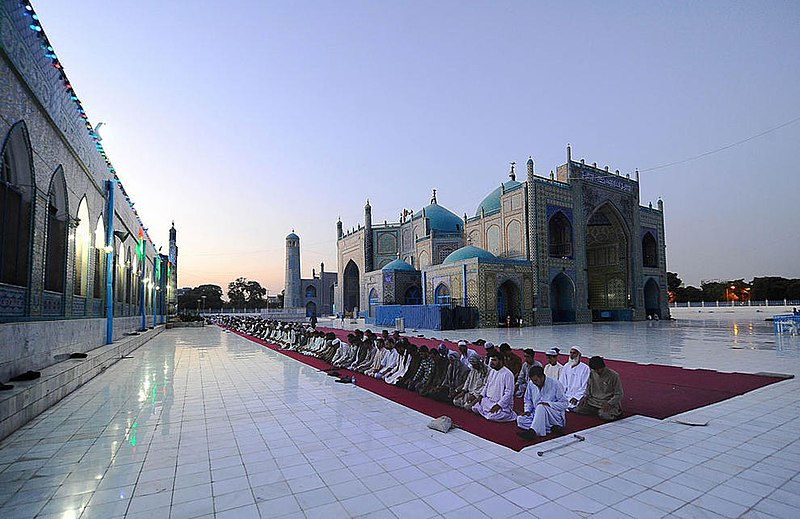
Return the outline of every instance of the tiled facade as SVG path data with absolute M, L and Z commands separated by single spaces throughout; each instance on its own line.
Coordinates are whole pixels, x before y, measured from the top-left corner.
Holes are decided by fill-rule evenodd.
M 567 162 L 548 178 L 535 175 L 533 159 L 527 161 L 527 180 L 518 183 L 513 163 L 509 179 L 485 198 L 472 218 L 464 215 L 463 224 L 445 232 L 436 230 L 428 213 L 448 211 L 437 204 L 435 192 L 430 205 L 418 212 L 402 211 L 399 221 L 373 225 L 369 201 L 365 208 L 365 223 L 345 233 L 340 221 L 337 225 L 338 274 L 337 307 L 369 317 L 373 304 L 383 304 L 385 290 L 380 269 L 397 257 L 419 270 L 424 304 L 441 303 L 478 308 L 480 326 L 515 325 L 546 325 L 562 322 L 584 323 L 603 320 L 642 320 L 649 316 L 668 317 L 663 203 L 659 200 L 657 208 L 640 206 L 638 179 L 573 160 L 568 147 Z M 449 253 L 471 245 L 491 254 L 481 258 L 461 258 L 453 263 L 443 264 Z M 439 297 L 438 287 L 445 287 L 446 298 Z

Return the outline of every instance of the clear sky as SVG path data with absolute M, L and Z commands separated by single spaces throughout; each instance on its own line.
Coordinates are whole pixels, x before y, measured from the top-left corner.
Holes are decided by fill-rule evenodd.
M 641 204 L 663 198 L 665 204 L 668 268 L 693 285 L 706 278 L 750 278 L 761 275 L 800 276 L 800 179 L 797 175 L 800 121 L 718 153 L 666 168 L 646 170 L 720 148 L 800 118 L 800 2 L 632 2 L 266 1 L 38 0 L 33 4 L 93 124 L 105 121 L 103 144 L 157 245 L 166 245 L 171 220 L 178 229 L 180 286 L 210 282 L 224 286 L 239 275 L 258 280 L 274 294 L 283 288 L 285 235 L 293 229 L 300 235 L 304 278 L 324 260 L 327 270 L 335 270 L 335 221 L 340 214 L 346 229 L 363 221 L 363 203 L 370 198 L 375 222 L 396 219 L 403 207 L 418 210 L 429 202 L 432 187 L 437 189 L 439 203 L 460 215 L 473 213 L 483 197 L 506 178 L 509 161 L 517 161 L 521 173 L 530 154 L 542 176 L 564 162 L 567 142 L 572 144 L 574 158 L 625 172 L 641 169 Z

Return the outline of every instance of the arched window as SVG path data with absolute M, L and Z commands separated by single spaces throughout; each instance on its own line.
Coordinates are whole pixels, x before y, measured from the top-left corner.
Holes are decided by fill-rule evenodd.
M 422 301 L 422 297 L 421 290 L 419 286 L 414 285 L 407 289 L 404 295 L 404 305 L 420 305 Z
M 103 216 L 101 215 L 98 219 L 95 229 L 94 236 L 95 245 L 94 250 L 94 270 L 93 297 L 99 299 L 103 297 L 104 290 L 103 283 L 105 271 L 105 231 L 103 223 Z
M 646 232 L 642 240 L 642 248 L 643 266 L 653 268 L 658 267 L 658 262 L 657 243 L 651 232 Z
M 75 234 L 75 271 L 74 294 L 81 296 L 87 296 L 89 261 L 89 255 L 91 247 L 91 242 L 92 234 L 86 197 L 81 200 L 77 214 L 78 224 Z
M 435 293 L 435 304 L 450 304 L 451 300 L 450 291 L 449 287 L 443 283 L 442 283 L 437 286 Z
M 125 302 L 130 304 L 132 296 L 132 256 L 130 247 L 127 247 L 125 262 L 123 263 L 125 270 Z
M 500 255 L 501 251 L 500 236 L 500 227 L 497 225 L 491 225 L 486 231 L 486 240 L 487 250 L 493 254 Z
M 423 251 L 419 253 L 418 263 L 418 267 L 421 269 L 428 266 L 430 263 L 429 255 L 428 255 L 427 251 Z
M 317 296 L 317 291 L 315 286 L 313 285 L 308 285 L 305 292 L 305 297 L 308 298 L 316 298 Z
M 134 252 L 130 255 L 131 273 L 131 302 L 138 305 L 139 301 L 139 295 L 140 289 L 138 279 L 139 270 L 140 266 L 138 264 L 138 249 L 134 247 Z
M 522 246 L 522 228 L 520 222 L 517 220 L 513 220 L 506 226 L 506 237 L 507 251 L 508 255 L 512 257 L 520 255 L 523 251 Z
M 116 295 L 116 302 L 124 302 L 124 267 L 126 260 L 125 253 L 125 249 L 119 241 L 115 239 L 117 254 L 117 264 L 113 270 L 114 274 L 114 288 Z
M 67 250 L 67 226 L 68 214 L 66 191 L 63 169 L 59 166 L 53 176 L 50 184 L 46 217 L 47 225 L 45 263 L 45 290 L 62 293 L 64 290 Z
M 0 282 L 12 285 L 27 287 L 30 261 L 32 194 L 35 190 L 30 148 L 27 131 L 23 122 L 19 122 L 12 127 L 4 141 L 0 158 Z
M 549 253 L 550 257 L 562 257 L 571 258 L 573 255 L 572 232 L 572 225 L 566 216 L 561 211 L 557 211 L 551 218 L 548 225 Z

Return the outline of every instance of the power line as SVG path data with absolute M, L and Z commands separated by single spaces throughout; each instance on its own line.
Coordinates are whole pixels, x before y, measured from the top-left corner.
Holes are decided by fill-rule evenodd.
M 787 122 L 741 140 L 707 152 L 688 158 L 649 168 L 640 170 L 640 172 L 647 172 L 665 168 L 689 162 L 720 152 L 745 143 L 800 121 L 800 116 Z

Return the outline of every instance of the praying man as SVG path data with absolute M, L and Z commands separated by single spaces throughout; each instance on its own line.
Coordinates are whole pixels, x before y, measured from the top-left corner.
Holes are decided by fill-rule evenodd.
M 574 411 L 579 414 L 598 416 L 600 418 L 607 421 L 616 420 L 622 417 L 622 405 L 623 391 L 619 375 L 616 371 L 606 367 L 604 360 L 601 356 L 594 356 L 588 361 L 591 372 L 585 394 Z
M 491 421 L 500 422 L 506 422 L 515 421 L 517 416 L 513 409 L 515 382 L 514 374 L 504 365 L 504 356 L 499 352 L 492 352 L 490 356 L 490 368 L 486 383 L 477 403 L 472 407 L 472 411 Z
M 585 363 L 581 363 L 581 351 L 576 347 L 572 347 L 569 352 L 570 356 L 568 363 L 563 366 L 559 381 L 563 388 L 569 403 L 567 410 L 569 411 L 575 408 L 583 397 L 585 393 L 590 369 Z
M 516 418 L 517 425 L 522 431 L 518 432 L 518 436 L 527 439 L 532 439 L 549 434 L 554 428 L 564 428 L 566 421 L 566 410 L 568 403 L 566 396 L 560 383 L 554 379 L 545 376 L 542 366 L 532 366 L 529 370 L 530 379 L 524 397 L 524 413 Z

